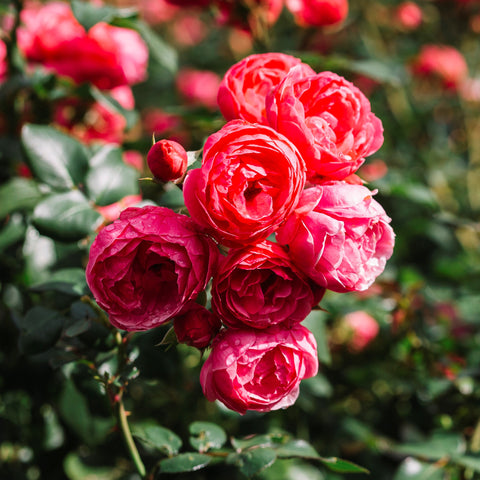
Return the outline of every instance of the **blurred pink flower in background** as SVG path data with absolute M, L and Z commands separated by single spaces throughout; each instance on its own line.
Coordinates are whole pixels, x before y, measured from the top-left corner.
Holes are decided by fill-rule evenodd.
M 200 43 L 206 36 L 208 32 L 207 26 L 205 24 L 199 17 L 192 14 L 184 14 L 174 19 L 171 23 L 170 29 L 177 45 L 188 47 L 194 46 Z
M 377 336 L 380 328 L 376 320 L 370 315 L 364 311 L 359 310 L 346 314 L 343 319 L 343 325 L 348 330 L 347 343 L 348 347 L 357 352 L 364 350 Z
M 409 30 L 414 30 L 420 26 L 422 22 L 423 18 L 423 14 L 421 9 L 415 2 L 407 1 L 402 3 L 396 8 L 395 13 L 395 19 L 398 24 L 403 28 Z
M 452 46 L 444 45 L 427 44 L 422 47 L 412 64 L 412 72 L 419 77 L 436 78 L 440 80 L 446 89 L 457 90 L 460 85 L 468 76 L 468 67 L 465 59 L 461 52 Z
M 172 4 L 166 0 L 139 0 L 138 5 L 141 18 L 150 25 L 158 25 L 172 20 L 179 10 L 179 7 Z
M 134 206 L 138 204 L 142 201 L 142 195 L 130 195 L 126 196 L 121 200 L 110 205 L 104 206 L 98 206 L 94 208 L 101 214 L 104 219 L 104 224 L 110 223 L 119 218 L 121 212 L 127 208 Z
M 388 166 L 383 160 L 379 159 L 375 159 L 361 166 L 358 172 L 359 176 L 363 179 L 368 182 L 372 182 L 380 179 L 384 177 L 388 172 Z
M 5 44 L 1 39 L 0 42 L 0 83 L 4 80 L 7 73 L 7 49 Z
M 217 101 L 217 96 L 221 78 L 215 72 L 209 71 L 205 71 L 189 68 L 184 68 L 178 72 L 176 79 L 176 86 L 181 96 L 187 104 L 195 106 L 201 106 L 214 111 L 218 108 Z
M 293 15 L 296 22 L 301 26 L 306 27 L 311 26 L 316 27 L 320 27 L 338 24 L 345 20 L 348 14 L 348 0 L 286 0 L 286 7 Z

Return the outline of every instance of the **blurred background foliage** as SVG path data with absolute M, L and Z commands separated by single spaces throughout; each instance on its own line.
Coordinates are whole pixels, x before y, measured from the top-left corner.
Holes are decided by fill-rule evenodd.
M 90 85 L 75 86 L 39 68 L 28 72 L 13 42 L 9 48 L 11 74 L 0 86 L 1 121 L 0 250 L 0 479 L 138 479 L 111 410 L 115 394 L 122 396 L 143 462 L 160 476 L 174 465 L 155 466 L 160 459 L 176 458 L 178 452 L 196 451 L 190 473 L 164 473 L 172 478 L 237 478 L 338 480 L 344 478 L 387 480 L 454 480 L 480 478 L 480 86 L 480 4 L 474 0 L 417 1 L 422 21 L 415 28 L 402 23 L 397 14 L 401 2 L 354 0 L 343 25 L 325 28 L 300 28 L 286 8 L 272 27 L 245 21 L 249 2 L 239 2 L 241 25 L 219 24 L 213 8 L 178 8 L 167 19 L 155 21 L 144 9 L 149 2 L 107 2 L 101 11 L 84 2 L 72 2 L 78 19 L 87 26 L 102 19 L 139 30 L 151 50 L 147 80 L 133 87 L 135 109 L 126 109 Z M 198 150 L 206 137 L 224 123 L 215 105 L 179 89 L 179 78 L 186 69 L 209 72 L 220 78 L 231 65 L 252 52 L 279 51 L 300 57 L 317 71 L 332 70 L 352 81 L 366 93 L 384 126 L 385 144 L 359 171 L 391 218 L 396 235 L 396 249 L 384 273 L 369 291 L 359 294 L 328 293 L 306 324 L 317 336 L 321 366 L 318 376 L 303 382 L 298 403 L 284 411 L 240 416 L 204 399 L 198 379 L 202 360 L 200 352 L 184 345 L 160 345 L 169 326 L 119 339 L 89 300 L 84 274 L 90 242 L 103 217 L 95 207 L 110 205 L 129 195 L 142 195 L 142 201 L 181 209 L 182 193 L 171 184 L 162 187 L 142 178 L 148 177 L 144 161 L 153 137 L 178 139 L 187 149 Z M 54 104 L 72 96 L 89 104 L 100 98 L 126 119 L 127 132 L 117 145 L 85 144 L 54 127 Z M 456 47 L 468 64 L 468 88 L 445 88 L 441 77 L 415 76 L 412 66 L 423 45 L 434 43 Z M 344 318 L 357 310 L 369 313 L 380 327 L 361 348 L 355 348 Z M 369 469 L 371 476 L 345 464 L 347 473 L 331 471 L 327 462 L 316 462 L 311 446 L 325 459 L 339 457 Z M 191 441 L 193 422 L 208 422 L 205 431 L 215 439 L 209 448 Z M 140 159 L 141 173 L 122 162 L 123 153 L 134 151 Z M 1 1 L 3 15 L 14 16 L 23 3 Z M 296 443 L 297 453 L 280 453 L 293 437 L 309 443 Z M 101 181 L 120 172 L 120 179 L 113 186 Z M 207 449 L 217 452 L 203 470 Z M 51 145 L 58 146 L 58 157 L 50 160 Z M 203 94 L 211 88 L 205 76 Z M 250 445 L 243 437 L 256 434 Z M 260 451 L 262 458 L 244 457 Z M 219 424 L 227 436 L 215 429 Z

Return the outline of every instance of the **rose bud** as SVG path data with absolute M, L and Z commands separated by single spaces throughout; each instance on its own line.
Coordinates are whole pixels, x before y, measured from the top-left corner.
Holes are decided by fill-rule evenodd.
M 155 179 L 165 182 L 178 180 L 186 173 L 188 162 L 187 154 L 182 145 L 172 140 L 163 139 L 153 145 L 147 155 L 147 163 Z
M 221 325 L 220 319 L 214 314 L 201 305 L 193 302 L 186 307 L 181 313 L 174 318 L 173 323 L 175 333 L 179 342 L 197 348 L 201 350 L 207 347 L 220 329 Z

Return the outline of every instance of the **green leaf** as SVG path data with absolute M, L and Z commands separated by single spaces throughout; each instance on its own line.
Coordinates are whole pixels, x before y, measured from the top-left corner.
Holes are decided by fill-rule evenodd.
M 8 222 L 0 231 L 0 252 L 2 252 L 15 243 L 21 241 L 25 237 L 26 231 L 26 226 L 21 215 L 22 214 L 15 214 L 11 216 Z
M 410 443 L 406 443 L 393 447 L 394 452 L 402 454 L 416 456 L 432 460 L 437 460 L 457 454 L 461 454 L 465 452 L 465 441 L 461 435 L 454 433 L 442 433 L 434 435 L 430 438 L 420 442 Z
M 401 66 L 397 64 L 388 63 L 384 61 L 374 60 L 366 59 L 368 60 L 362 60 L 350 61 L 347 66 L 349 70 L 367 77 L 382 83 L 389 83 L 396 86 L 400 85 L 405 78 L 405 72 Z
M 273 464 L 277 457 L 275 452 L 272 448 L 266 447 L 264 448 L 255 448 L 239 453 L 232 454 L 227 457 L 227 462 L 233 464 L 239 468 L 242 473 L 248 477 L 255 475 Z
M 160 426 L 153 424 L 135 424 L 132 428 L 132 434 L 147 446 L 152 447 L 163 452 L 168 456 L 177 455 L 182 445 L 182 440 L 172 431 Z
M 77 190 L 73 190 L 65 193 L 55 194 L 51 195 L 37 205 L 33 213 L 32 222 L 41 234 L 48 236 L 56 240 L 65 241 L 77 241 L 91 234 L 101 222 L 101 215 L 93 209 L 89 202 L 81 192 Z
M 60 411 L 64 420 L 81 438 L 86 443 L 91 446 L 97 445 L 103 442 L 105 438 L 114 425 L 114 418 L 106 418 L 93 416 L 88 407 L 87 399 L 79 392 L 71 380 L 67 380 L 64 386 L 60 399 Z
M 279 447 L 275 449 L 276 453 L 279 458 L 285 458 L 298 457 L 306 459 L 319 459 L 321 458 L 312 445 L 305 441 L 300 439 L 294 439 Z
M 132 128 L 138 121 L 139 117 L 137 110 L 130 110 L 123 107 L 117 100 L 101 91 L 97 88 L 91 85 L 90 90 L 92 97 L 100 103 L 107 106 L 112 110 L 122 115 L 125 119 L 127 124 L 126 125 L 127 130 Z
M 138 179 L 138 174 L 136 170 L 129 166 L 123 161 L 121 148 L 110 145 L 106 145 L 95 154 L 90 161 L 91 167 L 86 178 L 86 183 L 87 193 L 89 197 L 96 205 L 103 206 L 109 205 L 118 201 L 128 195 L 138 194 L 139 190 Z
M 39 292 L 44 291 L 49 291 L 51 290 L 72 295 L 79 296 L 84 295 L 87 284 L 86 285 L 85 271 L 80 268 L 70 268 L 56 271 L 51 276 L 48 281 L 43 283 L 31 286 L 32 290 Z
M 171 473 L 192 472 L 203 468 L 211 462 L 212 458 L 206 455 L 194 452 L 187 453 L 183 453 L 171 458 L 164 459 L 159 462 L 159 473 Z
M 95 465 L 94 466 L 85 464 L 76 453 L 70 452 L 65 458 L 63 462 L 63 468 L 69 480 L 84 480 L 88 479 L 95 480 L 117 480 L 119 477 L 119 472 L 115 468 Z
M 67 190 L 83 182 L 88 168 L 88 151 L 82 143 L 71 137 L 49 126 L 26 124 L 22 129 L 21 136 L 23 145 L 34 174 L 39 180 L 55 189 L 62 190 Z
M 237 450 L 244 450 L 248 448 L 255 447 L 271 447 L 276 445 L 280 445 L 285 442 L 289 438 L 287 435 L 279 433 L 272 433 L 274 434 L 253 435 L 245 437 L 240 439 L 236 438 L 231 439 L 232 446 Z
M 25 316 L 18 321 L 20 329 L 19 346 L 22 352 L 28 354 L 36 354 L 47 350 L 55 344 L 59 338 L 66 319 L 61 316 L 59 312 L 40 306 L 36 306 L 29 310 Z
M 457 464 L 469 469 L 473 470 L 477 472 L 480 472 L 480 455 L 463 455 L 461 456 L 452 456 L 452 460 Z
M 393 479 L 394 480 L 444 480 L 444 471 L 443 467 L 422 462 L 410 457 L 404 460 L 397 471 Z
M 326 325 L 327 317 L 324 311 L 318 310 L 312 310 L 303 323 L 314 334 L 317 344 L 317 352 L 319 360 L 321 363 L 329 365 L 331 362 L 331 357 L 328 342 L 328 337 Z
M 97 7 L 87 2 L 80 0 L 72 0 L 71 5 L 74 15 L 81 25 L 87 30 L 99 22 L 104 22 L 109 23 L 117 15 L 117 11 L 114 7 L 106 6 Z
M 335 457 L 331 457 L 327 458 L 323 457 L 318 458 L 326 467 L 335 472 L 344 473 L 371 473 L 367 469 L 356 464 L 352 462 Z
M 213 423 L 207 422 L 198 422 L 200 421 L 190 424 L 189 431 L 192 436 L 190 438 L 190 445 L 202 453 L 212 448 L 221 448 L 227 440 L 227 436 L 224 430 L 219 426 Z
M 15 177 L 0 187 L 0 218 L 3 218 L 15 211 L 31 209 L 43 196 L 34 180 L 19 177 Z

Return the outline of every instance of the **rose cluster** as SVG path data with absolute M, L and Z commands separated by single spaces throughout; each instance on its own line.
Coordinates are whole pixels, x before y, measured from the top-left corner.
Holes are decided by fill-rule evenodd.
M 393 250 L 394 236 L 387 214 L 355 173 L 369 155 L 375 152 L 383 142 L 382 122 L 372 113 L 368 99 L 351 82 L 331 72 L 317 73 L 298 59 L 278 52 L 250 56 L 228 69 L 218 91 L 218 105 L 228 123 L 205 140 L 200 168 L 190 169 L 185 177 L 186 162 L 181 150 L 161 143 L 154 145 L 147 160 L 152 171 L 162 173 L 161 181 L 183 182 L 184 198 L 190 217 L 160 207 L 128 208 L 114 223 L 100 231 L 91 248 L 86 278 L 99 305 L 107 311 L 113 324 L 125 330 L 145 330 L 172 320 L 178 340 L 201 349 L 211 346 L 211 351 L 199 375 L 205 396 L 243 414 L 248 410 L 265 411 L 291 406 L 298 396 L 300 380 L 316 375 L 319 366 L 314 335 L 301 323 L 320 301 L 326 289 L 342 292 L 366 290 L 383 270 Z M 201 305 L 197 297 L 212 278 L 210 308 Z

